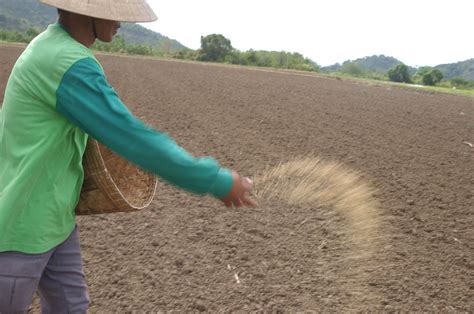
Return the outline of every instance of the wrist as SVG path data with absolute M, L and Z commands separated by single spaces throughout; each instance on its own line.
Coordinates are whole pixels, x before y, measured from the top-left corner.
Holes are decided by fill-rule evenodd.
M 215 181 L 209 193 L 215 197 L 219 199 L 222 199 L 226 197 L 230 192 L 234 183 L 234 175 L 232 171 L 228 169 L 224 168 L 221 168 L 217 174 L 216 180 Z

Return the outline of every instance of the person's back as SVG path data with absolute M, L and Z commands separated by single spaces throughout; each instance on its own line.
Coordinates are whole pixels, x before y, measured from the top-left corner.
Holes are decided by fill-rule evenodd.
M 42 252 L 50 246 L 64 241 L 74 228 L 74 208 L 82 183 L 82 157 L 88 136 L 68 120 L 56 110 L 56 93 L 66 71 L 77 61 L 86 58 L 95 59 L 90 50 L 73 39 L 60 24 L 54 24 L 32 41 L 15 64 L 5 92 L 5 96 L 0 118 L 0 215 L 0 251 L 15 250 L 31 253 Z M 40 204 L 44 208 L 40 210 L 36 207 Z M 63 193 L 55 193 L 59 188 Z M 36 240 L 32 244 L 30 238 Z

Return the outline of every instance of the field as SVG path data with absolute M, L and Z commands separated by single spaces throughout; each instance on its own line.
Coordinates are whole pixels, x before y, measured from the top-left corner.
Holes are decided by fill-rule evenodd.
M 196 197 L 161 183 L 154 202 L 149 209 L 137 213 L 82 217 L 78 218 L 85 267 L 91 300 L 91 312 L 156 311 L 296 311 L 417 310 L 437 312 L 474 311 L 474 150 L 468 143 L 474 143 L 474 98 L 385 85 L 376 85 L 309 74 L 115 56 L 99 56 L 111 83 L 132 111 L 152 126 L 168 133 L 193 154 L 214 156 L 224 165 L 256 178 L 270 168 L 299 156 L 313 156 L 345 165 L 346 169 L 357 171 L 362 181 L 374 188 L 376 224 L 371 224 L 371 234 L 358 245 L 353 240 L 354 225 L 328 204 L 289 204 L 277 198 L 262 199 L 258 209 L 226 209 L 216 199 Z M 2 99 L 8 75 L 22 47 L 4 46 L 0 48 L 0 99 Z M 256 191 L 263 188 L 256 179 Z

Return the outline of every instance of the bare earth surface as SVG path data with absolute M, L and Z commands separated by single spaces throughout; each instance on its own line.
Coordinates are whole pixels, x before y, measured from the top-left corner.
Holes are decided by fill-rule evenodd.
M 384 85 L 377 86 L 313 75 L 113 56 L 99 56 L 111 83 L 131 110 L 149 124 L 170 134 L 177 142 L 196 155 L 213 155 L 224 165 L 252 176 L 295 156 L 311 154 L 327 160 L 338 161 L 363 174 L 363 179 L 378 190 L 375 194 L 380 218 L 376 236 L 366 239 L 373 252 L 369 259 L 358 258 L 347 237 L 351 231 L 350 225 L 341 218 L 325 218 L 330 209 L 319 206 L 291 206 L 275 200 L 265 200 L 258 209 L 227 209 L 213 199 L 196 197 L 162 184 L 151 207 L 139 213 L 79 217 L 84 263 L 91 299 L 91 312 L 118 311 L 235 311 L 239 310 L 328 311 L 375 310 L 474 311 L 474 148 L 463 142 L 474 143 L 474 98 L 407 89 Z M 3 95 L 8 76 L 22 47 L 2 46 L 0 50 L 0 101 Z

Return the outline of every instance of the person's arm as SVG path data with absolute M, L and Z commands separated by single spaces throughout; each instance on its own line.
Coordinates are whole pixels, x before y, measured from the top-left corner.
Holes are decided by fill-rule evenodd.
M 150 128 L 129 112 L 114 90 L 108 83 L 100 67 L 94 59 L 86 58 L 75 63 L 65 74 L 57 91 L 57 100 L 56 109 L 70 121 L 85 132 L 128 160 L 144 169 L 156 174 L 172 184 L 189 191 L 199 194 L 209 193 L 219 199 L 223 199 L 230 194 L 235 178 L 229 169 L 221 168 L 215 160 L 209 157 L 196 158 L 187 152 L 166 134 Z

